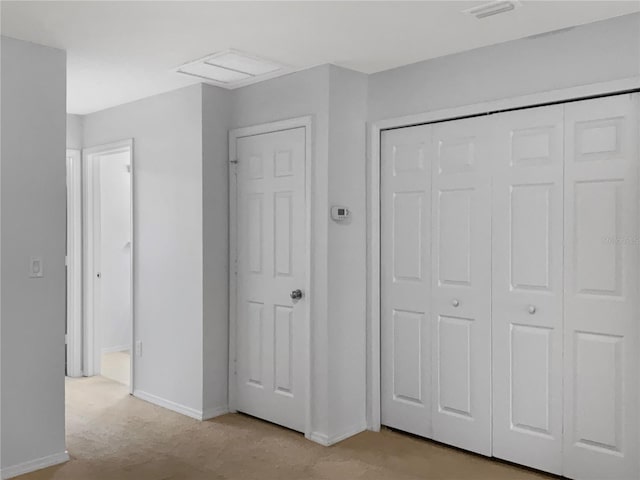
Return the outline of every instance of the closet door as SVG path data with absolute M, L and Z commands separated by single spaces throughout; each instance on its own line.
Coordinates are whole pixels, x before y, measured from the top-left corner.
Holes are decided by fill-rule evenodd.
M 638 440 L 638 379 L 640 375 L 638 351 L 639 297 L 638 281 L 640 240 L 638 226 L 639 213 L 638 184 L 638 136 L 637 97 L 629 94 L 568 104 L 565 108 L 565 210 L 566 214 L 565 285 L 565 365 L 564 372 L 565 390 L 564 443 L 565 475 L 572 478 L 590 479 L 625 479 L 640 478 L 638 467 L 640 446 Z
M 431 126 L 420 126 L 382 132 L 381 185 L 381 252 L 382 256 L 381 275 L 381 423 L 385 425 L 425 437 L 431 437 L 431 316 L 430 307 L 431 287 L 430 283 L 431 187 Z
M 559 105 L 498 114 L 494 119 L 493 238 L 493 302 L 492 311 L 493 333 L 493 456 L 557 474 L 562 474 L 562 390 L 563 266 L 563 106 Z
M 436 156 L 433 166 L 432 287 L 433 309 L 433 385 L 432 390 L 433 436 L 435 440 L 486 455 L 491 455 L 491 222 L 489 131 L 489 122 L 486 116 L 432 125 Z

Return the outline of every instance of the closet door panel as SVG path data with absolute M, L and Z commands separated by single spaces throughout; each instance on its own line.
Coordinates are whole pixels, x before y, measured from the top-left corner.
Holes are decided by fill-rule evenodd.
M 382 254 L 381 277 L 382 294 L 381 307 L 381 420 L 384 425 L 426 437 L 431 437 L 431 313 L 430 308 L 431 286 L 431 239 L 431 126 L 420 126 L 382 132 L 381 185 L 381 250 Z
M 638 124 L 638 99 L 636 94 L 571 103 L 565 106 L 565 145 L 566 151 L 565 174 L 566 247 L 565 252 L 565 361 L 564 368 L 565 394 L 565 438 L 564 447 L 565 475 L 574 478 L 639 478 L 638 453 L 640 446 L 638 440 L 638 379 L 640 375 L 638 348 L 639 325 L 639 258 L 638 139 L 640 135 Z
M 562 388 L 563 266 L 563 106 L 551 106 L 496 115 L 493 133 L 494 156 L 493 171 L 493 302 L 492 311 L 493 333 L 493 453 L 496 457 L 557 474 L 562 474 Z
M 434 321 L 433 344 L 433 386 L 432 390 L 433 438 L 438 441 L 486 455 L 491 455 L 491 327 L 490 322 L 491 284 L 491 230 L 489 118 L 480 117 L 433 125 L 434 163 L 433 168 L 432 289 L 433 302 L 432 317 Z

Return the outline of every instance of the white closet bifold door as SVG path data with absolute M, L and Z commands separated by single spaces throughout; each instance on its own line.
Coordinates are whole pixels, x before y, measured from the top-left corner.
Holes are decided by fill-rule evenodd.
M 382 298 L 381 307 L 381 423 L 385 425 L 425 437 L 431 437 L 431 316 L 430 308 L 431 288 L 430 284 L 431 220 L 431 126 L 420 126 L 382 132 L 381 249 L 382 254 L 381 273 Z
M 496 457 L 557 474 L 562 474 L 562 405 L 563 227 L 563 106 L 559 105 L 500 114 L 494 117 L 493 238 L 493 301 L 492 312 L 493 334 L 493 453 Z
M 433 140 L 436 151 L 433 164 L 432 281 L 433 301 L 432 316 L 435 327 L 433 331 L 433 379 L 432 386 L 433 439 L 485 455 L 491 455 L 491 202 L 490 185 L 491 181 L 489 120 L 485 117 L 433 124 Z
M 564 384 L 565 388 L 564 451 L 565 476 L 578 479 L 640 479 L 638 468 L 640 449 L 638 439 L 638 379 L 640 375 L 638 350 L 639 320 L 639 258 L 638 139 L 637 95 L 621 95 L 613 97 L 567 104 L 565 108 L 565 212 L 566 217 L 565 286 Z

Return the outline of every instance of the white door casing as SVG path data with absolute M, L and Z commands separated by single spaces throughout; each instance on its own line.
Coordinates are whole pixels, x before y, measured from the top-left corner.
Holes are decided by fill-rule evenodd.
M 237 284 L 235 314 L 235 385 L 232 408 L 302 432 L 307 432 L 308 376 L 308 268 L 306 188 L 306 128 L 302 127 L 236 138 L 237 161 L 236 184 L 237 214 L 231 217 L 237 228 L 236 240 Z M 302 290 L 303 296 L 297 300 L 292 299 L 291 293 L 298 289 Z
M 67 289 L 66 305 L 67 311 L 67 343 L 66 347 L 67 363 L 66 375 L 72 377 L 79 377 L 83 375 L 82 368 L 82 188 L 81 165 L 81 152 L 77 150 L 67 150 L 66 162 L 67 208 L 67 248 L 66 255 Z
M 382 250 L 381 279 L 384 294 L 381 299 L 382 316 L 381 321 L 381 380 L 382 424 L 425 437 L 431 437 L 431 329 L 431 167 L 432 157 L 431 126 L 420 126 L 382 132 L 382 236 L 381 240 Z
M 638 179 L 638 94 L 627 95 L 570 103 L 565 106 L 565 264 L 564 403 L 564 451 L 565 475 L 572 478 L 589 479 L 630 479 L 639 477 L 638 459 L 640 448 L 638 437 L 638 378 L 640 374 L 639 339 L 639 262 L 640 254 Z
M 491 163 L 488 123 L 484 117 L 433 124 L 432 201 L 432 316 L 434 324 L 432 339 L 432 404 L 433 438 L 438 441 L 485 455 L 491 454 Z
M 493 198 L 492 219 L 493 277 L 492 281 L 493 403 L 493 456 L 557 474 L 562 474 L 562 415 L 563 219 L 563 105 L 557 105 L 503 113 L 492 117 L 493 153 Z

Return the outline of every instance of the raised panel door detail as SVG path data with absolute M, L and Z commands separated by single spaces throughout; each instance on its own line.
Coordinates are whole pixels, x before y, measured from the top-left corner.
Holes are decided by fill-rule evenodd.
M 618 240 L 619 224 L 620 200 L 622 181 L 608 180 L 600 181 L 579 182 L 575 186 L 575 226 L 576 272 L 577 292 L 582 294 L 618 296 L 622 295 L 621 246 Z
M 393 311 L 393 330 L 394 336 L 393 363 L 394 395 L 395 399 L 422 404 L 422 399 L 422 337 L 421 330 L 424 319 L 424 313 L 400 311 Z
M 393 245 L 394 281 L 420 281 L 422 277 L 422 224 L 424 192 L 400 192 L 393 195 Z
M 468 285 L 471 281 L 471 214 L 473 190 L 469 189 L 440 191 L 438 219 L 439 227 L 439 280 L 441 284 Z
M 424 172 L 425 168 L 425 153 L 422 143 L 417 146 L 410 144 L 393 145 L 393 172 L 394 176 L 407 173 L 415 173 Z
M 274 196 L 274 220 L 275 224 L 274 229 L 275 238 L 274 242 L 275 250 L 275 274 L 279 276 L 289 276 L 292 271 L 292 262 L 293 254 L 292 249 L 293 217 L 292 192 L 277 192 Z
M 467 417 L 471 417 L 471 331 L 473 320 L 464 318 L 441 316 L 438 322 L 438 361 L 439 405 L 440 411 L 450 414 Z
M 274 176 L 277 177 L 289 176 L 293 174 L 293 169 L 292 152 L 289 150 L 279 150 L 275 152 L 274 165 Z
M 577 332 L 575 340 L 575 360 L 576 372 L 575 383 L 574 426 L 575 430 L 574 437 L 581 447 L 603 449 L 617 452 L 621 451 L 622 379 L 624 375 L 624 367 L 622 363 L 622 355 L 623 341 L 621 337 L 583 332 Z
M 550 288 L 550 237 L 551 233 L 550 200 L 550 192 L 553 185 L 544 184 L 540 185 L 515 185 L 511 187 L 511 284 L 514 289 L 531 289 L 546 290 Z
M 549 425 L 550 419 L 551 348 L 551 329 L 514 324 L 511 328 L 511 418 L 512 428 L 526 430 L 533 433 L 549 435 L 550 431 Z
M 612 118 L 606 119 L 576 123 L 576 160 L 580 161 L 599 160 L 603 158 L 610 158 L 620 152 L 622 131 L 621 129 L 623 118 Z
M 252 194 L 248 200 L 248 231 L 253 241 L 248 244 L 249 252 L 249 269 L 251 273 L 262 273 L 263 269 L 263 252 L 264 246 L 263 217 L 264 211 L 263 198 L 263 194 Z
M 555 143 L 558 141 L 555 126 L 546 126 L 541 127 L 522 129 L 516 129 L 511 132 L 511 166 L 537 166 L 544 165 L 561 160 L 554 155 Z
M 274 322 L 274 329 L 275 333 L 274 346 L 275 358 L 274 365 L 275 391 L 280 394 L 291 395 L 292 389 L 292 365 L 294 361 L 293 356 L 293 335 L 292 328 L 293 310 L 290 306 L 275 305 Z
M 263 160 L 261 156 L 253 155 L 249 157 L 249 179 L 257 180 L 264 178 L 263 168 Z
M 247 302 L 248 332 L 249 375 L 248 381 L 250 385 L 261 387 L 263 386 L 262 379 L 263 377 L 262 370 L 264 358 L 263 357 L 263 344 L 264 340 L 263 317 L 264 304 L 257 302 Z
M 439 170 L 440 174 L 448 175 L 452 174 L 467 173 L 473 169 L 475 161 L 475 138 L 457 138 L 453 139 L 445 140 L 440 141 L 439 148 Z

